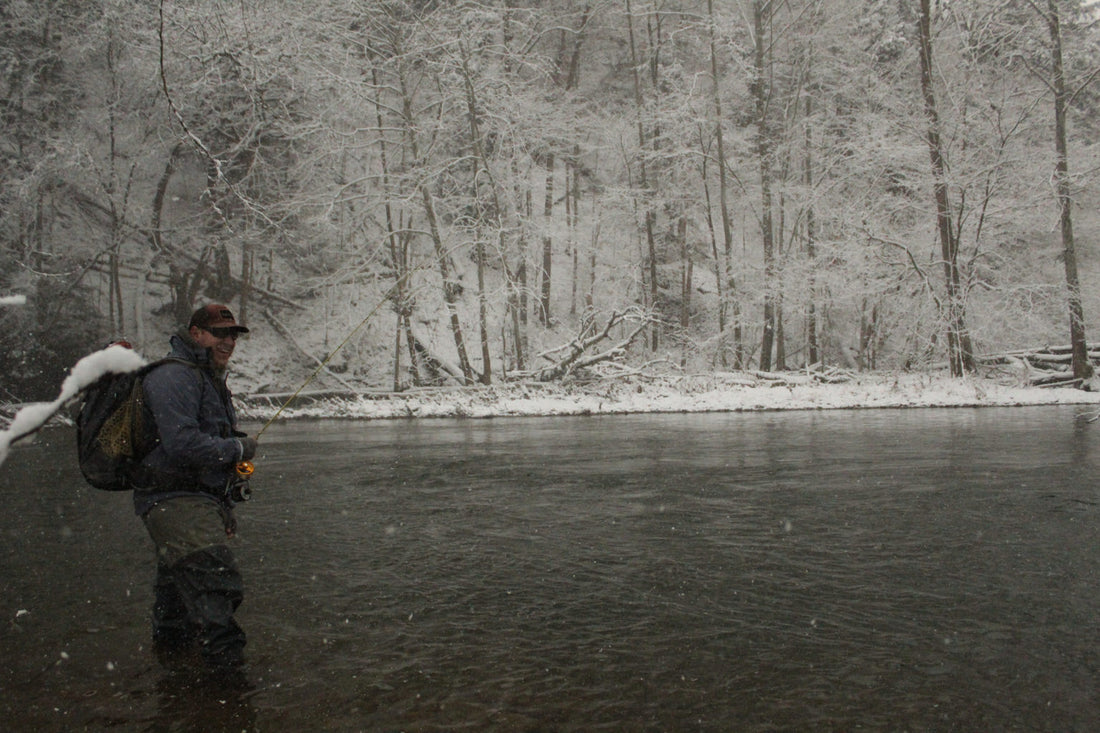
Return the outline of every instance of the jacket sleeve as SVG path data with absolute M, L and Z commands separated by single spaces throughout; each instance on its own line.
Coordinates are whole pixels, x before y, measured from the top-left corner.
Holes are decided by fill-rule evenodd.
M 211 416 L 203 414 L 203 376 L 198 369 L 181 364 L 170 363 L 153 370 L 144 379 L 145 400 L 155 420 L 161 447 L 167 459 L 180 468 L 207 469 L 236 462 L 242 451 L 240 441 L 232 437 L 221 437 L 217 434 L 218 428 Z

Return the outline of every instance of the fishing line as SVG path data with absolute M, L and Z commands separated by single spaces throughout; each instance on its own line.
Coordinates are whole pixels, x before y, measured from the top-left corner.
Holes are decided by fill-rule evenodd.
M 433 258 L 405 271 L 386 292 L 380 300 L 352 330 L 341 340 L 328 356 L 323 359 L 304 382 L 297 388 L 266 422 L 256 434 L 257 440 L 263 433 L 317 376 L 325 368 L 332 359 L 377 312 L 384 305 L 390 300 L 399 288 L 403 286 L 410 276 L 419 271 L 433 266 L 459 249 L 460 245 L 456 244 Z
M 332 359 L 396 292 L 413 273 L 425 267 L 433 265 L 443 257 L 449 256 L 452 250 L 447 250 L 439 256 L 403 273 L 386 292 L 380 300 L 331 352 L 328 356 L 323 359 L 304 382 L 297 388 L 266 422 L 255 435 L 257 441 L 266 430 L 316 377 Z M 251 498 L 251 490 L 247 488 L 247 482 L 252 476 L 255 470 L 254 463 L 248 459 L 237 463 L 234 468 L 237 485 L 242 487 L 239 499 L 245 502 Z M 233 484 L 234 478 L 232 475 L 227 484 L 227 488 Z
M 319 364 L 309 376 L 278 409 L 256 434 L 257 440 L 263 433 L 299 395 L 328 364 L 340 349 L 348 343 L 351 339 L 375 314 L 392 296 L 400 283 L 400 281 L 393 286 L 379 302 L 347 335 Z M 406 274 L 401 276 L 401 280 L 405 278 L 413 271 L 409 270 Z

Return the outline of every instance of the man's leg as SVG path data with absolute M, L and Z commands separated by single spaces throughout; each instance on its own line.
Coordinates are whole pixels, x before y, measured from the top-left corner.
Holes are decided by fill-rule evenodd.
M 198 625 L 202 656 L 214 667 L 234 667 L 243 663 L 243 649 L 246 641 L 244 633 L 232 616 L 243 599 L 243 582 L 230 549 L 224 544 L 204 548 L 188 555 L 171 567 L 170 572 L 187 608 L 189 617 Z
M 242 663 L 245 635 L 232 617 L 243 598 L 243 583 L 233 555 L 226 543 L 226 526 L 230 519 L 217 504 L 201 496 L 171 499 L 157 504 L 142 518 L 157 548 L 158 568 L 163 568 L 163 573 L 158 573 L 158 604 L 154 609 L 154 625 L 159 609 L 170 616 L 172 610 L 184 609 L 188 628 L 195 630 L 205 659 L 214 667 L 233 667 Z
M 180 649 L 187 646 L 196 639 L 197 629 L 190 624 L 187 609 L 175 586 L 169 568 L 158 561 L 155 585 L 155 597 L 153 609 L 153 640 L 155 645 L 166 650 Z

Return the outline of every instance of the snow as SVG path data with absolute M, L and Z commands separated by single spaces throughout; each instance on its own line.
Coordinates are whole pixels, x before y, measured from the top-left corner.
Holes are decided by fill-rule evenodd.
M 146 363 L 145 359 L 135 351 L 120 345 L 112 345 L 78 360 L 63 383 L 58 397 L 51 402 L 29 404 L 20 409 L 6 429 L 0 432 L 0 465 L 6 460 L 11 444 L 41 427 L 68 402 L 78 395 L 81 391 L 107 373 L 123 373 L 136 370 Z
M 246 423 L 259 422 L 261 432 L 270 421 L 298 418 L 378 419 L 582 415 L 811 409 L 960 407 L 1069 404 L 1100 405 L 1100 383 L 1091 392 L 1071 387 L 1033 387 L 1026 369 L 1001 366 L 984 368 L 980 375 L 952 378 L 943 366 L 919 372 L 867 374 L 827 365 L 816 370 L 775 373 L 740 371 L 709 371 L 705 366 L 679 371 L 677 353 L 651 359 L 646 374 L 626 371 L 631 367 L 612 363 L 587 369 L 584 381 L 508 383 L 499 379 L 492 385 L 413 388 L 397 393 L 388 390 L 393 357 L 385 346 L 344 349 L 343 359 L 334 359 L 348 340 L 334 348 L 328 339 L 345 324 L 350 331 L 366 323 L 353 303 L 368 297 L 359 292 L 352 299 L 331 298 L 330 323 L 317 329 L 313 313 L 290 315 L 284 327 L 300 340 L 292 352 L 260 322 L 252 324 L 253 332 L 239 344 L 230 366 L 229 384 L 236 397 L 239 418 Z M 335 366 L 331 372 L 297 357 L 302 354 L 328 354 Z M 304 391 L 283 410 L 282 406 L 296 389 Z M 541 343 L 542 350 L 554 351 L 552 344 Z M 382 343 L 380 332 L 372 343 Z
M 277 419 L 308 418 L 378 419 L 580 415 L 873 408 L 974 407 L 1042 405 L 1099 405 L 1100 392 L 1068 388 L 1045 388 L 1013 384 L 986 377 L 951 378 L 945 374 L 925 373 L 879 375 L 853 374 L 823 378 L 821 374 L 803 373 L 766 374 L 743 372 L 724 372 L 708 374 L 651 377 L 635 376 L 598 379 L 581 383 L 510 383 L 488 386 L 415 389 L 400 393 L 374 392 L 338 396 L 304 393 L 284 407 L 290 396 L 237 392 L 238 414 L 243 421 L 263 421 L 265 426 Z M 67 403 L 104 374 L 134 371 L 147 363 L 138 352 L 120 345 L 113 345 L 79 360 L 63 383 L 55 401 L 28 405 L 19 410 L 6 430 L 0 431 L 0 465 L 6 460 L 12 443 L 40 428 Z
M 1044 388 L 1008 385 L 979 377 L 957 379 L 942 375 L 920 374 L 890 375 L 854 375 L 842 382 L 823 383 L 808 375 L 784 375 L 782 381 L 739 373 L 716 374 L 678 377 L 617 379 L 578 385 L 532 383 L 456 388 L 421 389 L 400 393 L 368 393 L 358 396 L 319 398 L 306 394 L 277 414 L 277 419 L 312 418 L 390 419 L 394 418 L 538 416 L 646 413 L 924 407 L 969 407 L 1073 404 L 1100 405 L 1100 393 L 1068 388 Z M 243 398 L 239 413 L 245 419 L 271 420 L 288 397 L 268 398 L 253 394 Z

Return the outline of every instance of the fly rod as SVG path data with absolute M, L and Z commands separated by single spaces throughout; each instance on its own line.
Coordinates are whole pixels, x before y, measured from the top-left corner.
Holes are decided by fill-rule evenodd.
M 332 359 L 377 312 L 392 296 L 401 283 L 399 281 L 387 291 L 386 295 L 367 314 L 339 343 L 318 365 L 302 384 L 284 401 L 276 411 L 266 422 L 256 434 L 257 440 L 264 432 L 318 375 L 328 364 Z M 403 281 L 412 270 L 401 276 Z
M 254 437 L 258 440 L 266 430 L 317 376 L 328 364 L 331 360 L 395 293 L 416 269 L 410 269 L 400 276 L 379 301 L 367 314 L 319 364 L 300 386 L 284 401 L 276 411 L 264 424 Z M 240 487 L 238 495 L 241 500 L 247 500 L 251 498 L 251 491 L 247 486 L 247 482 L 253 475 L 255 467 L 252 461 L 240 461 L 235 465 L 235 482 Z M 232 476 L 230 482 L 234 481 Z

